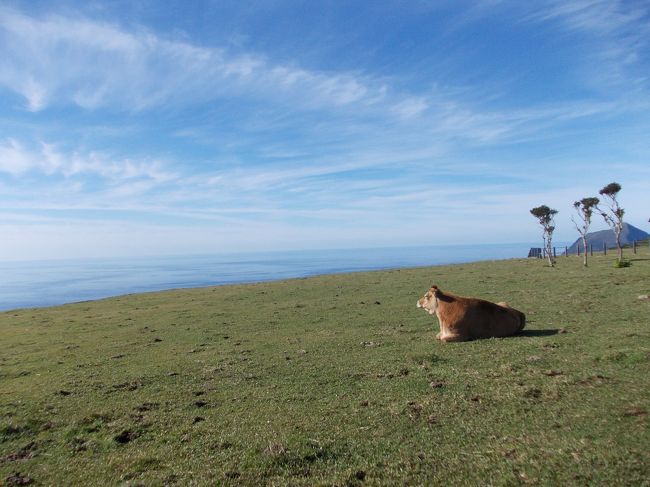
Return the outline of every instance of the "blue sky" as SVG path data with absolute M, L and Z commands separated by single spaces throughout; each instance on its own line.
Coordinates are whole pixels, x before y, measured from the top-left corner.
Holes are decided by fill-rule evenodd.
M 0 260 L 194 253 L 248 250 L 361 247 L 537 241 L 541 234 L 528 210 L 543 203 L 558 209 L 556 239 L 572 240 L 578 236 L 570 220 L 573 200 L 592 195 L 612 180 L 619 182 L 627 221 L 648 231 L 650 174 L 650 5 L 644 1 L 587 0 L 485 1 L 165 1 L 2 1 L 0 5 Z M 594 230 L 606 227 L 596 219 Z

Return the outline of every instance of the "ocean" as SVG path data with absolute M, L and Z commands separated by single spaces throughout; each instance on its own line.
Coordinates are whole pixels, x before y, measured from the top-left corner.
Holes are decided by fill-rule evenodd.
M 277 280 L 325 274 L 471 262 L 475 261 L 526 257 L 530 247 L 539 245 L 522 243 L 497 245 L 465 245 L 337 250 L 321 250 L 155 257 L 122 258 L 87 260 L 68 260 L 0 262 L 0 310 L 50 306 L 142 292 Z

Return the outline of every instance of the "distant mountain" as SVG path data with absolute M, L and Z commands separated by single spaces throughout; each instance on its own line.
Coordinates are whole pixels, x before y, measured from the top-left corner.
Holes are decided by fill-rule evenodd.
M 616 248 L 615 236 L 613 230 L 609 229 L 586 234 L 588 245 L 592 245 L 594 250 L 601 251 L 604 243 L 608 248 Z M 621 245 L 631 244 L 634 240 L 643 240 L 649 238 L 650 234 L 627 223 L 624 223 L 621 235 Z M 578 245 L 579 243 L 582 251 L 582 243 L 580 237 L 569 247 L 568 252 L 571 253 L 577 253 Z

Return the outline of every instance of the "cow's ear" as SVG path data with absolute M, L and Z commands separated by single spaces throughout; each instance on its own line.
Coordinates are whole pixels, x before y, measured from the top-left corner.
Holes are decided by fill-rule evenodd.
M 440 290 L 435 284 L 431 286 L 431 289 L 434 295 L 437 296 L 440 294 Z

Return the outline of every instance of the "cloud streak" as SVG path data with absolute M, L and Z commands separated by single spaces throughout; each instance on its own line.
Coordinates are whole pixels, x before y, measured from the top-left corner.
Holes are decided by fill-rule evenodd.
M 554 22 L 565 32 L 589 37 L 592 48 L 586 64 L 590 83 L 604 89 L 609 89 L 613 86 L 625 86 L 627 91 L 643 92 L 646 96 L 650 80 L 643 65 L 647 62 L 647 54 L 650 47 L 650 8 L 647 4 L 614 0 L 550 0 L 543 4 L 543 8 L 539 8 L 529 15 L 530 20 L 538 22 Z
M 185 41 L 165 39 L 143 28 L 129 32 L 113 24 L 81 18 L 71 18 L 53 14 L 37 18 L 4 8 L 0 13 L 0 85 L 24 98 L 26 109 L 36 112 L 72 104 L 84 109 L 134 112 L 175 106 L 179 109 L 211 101 L 240 99 L 274 106 L 291 112 L 316 110 L 361 120 L 365 117 L 387 120 L 406 126 L 415 123 L 439 136 L 463 137 L 488 142 L 512 136 L 522 125 L 580 116 L 569 106 L 544 107 L 507 112 L 473 106 L 471 91 L 447 90 L 435 87 L 416 94 L 395 90 L 380 76 L 349 72 L 324 72 L 310 71 L 296 66 L 277 64 L 257 53 L 234 53 L 225 48 L 198 46 Z M 538 19 L 544 20 L 564 14 L 560 11 Z M 600 110 L 596 102 L 587 111 Z
M 18 177 L 34 171 L 49 176 L 58 175 L 68 178 L 87 175 L 95 175 L 110 181 L 119 181 L 145 178 L 157 183 L 163 183 L 175 179 L 176 175 L 171 171 L 165 169 L 160 161 L 134 161 L 129 159 L 113 160 L 100 153 L 92 151 L 87 153 L 74 152 L 70 154 L 59 151 L 53 144 L 43 143 L 37 148 L 28 148 L 13 138 L 0 142 L 0 173 L 4 172 L 14 177 Z
M 263 99 L 271 97 L 300 104 L 306 109 L 355 105 L 373 105 L 384 98 L 385 87 L 379 82 L 349 73 L 320 73 L 289 66 L 275 65 L 260 55 L 231 53 L 225 48 L 196 46 L 184 41 L 164 39 L 146 30 L 127 32 L 115 25 L 81 18 L 72 19 L 56 15 L 48 15 L 38 19 L 7 9 L 0 9 L 0 48 L 4 54 L 0 63 L 0 84 L 24 97 L 28 109 L 34 111 L 43 110 L 52 105 L 73 103 L 85 109 L 94 109 L 119 106 L 123 110 L 142 110 L 166 104 L 199 102 L 221 97 L 245 96 Z

